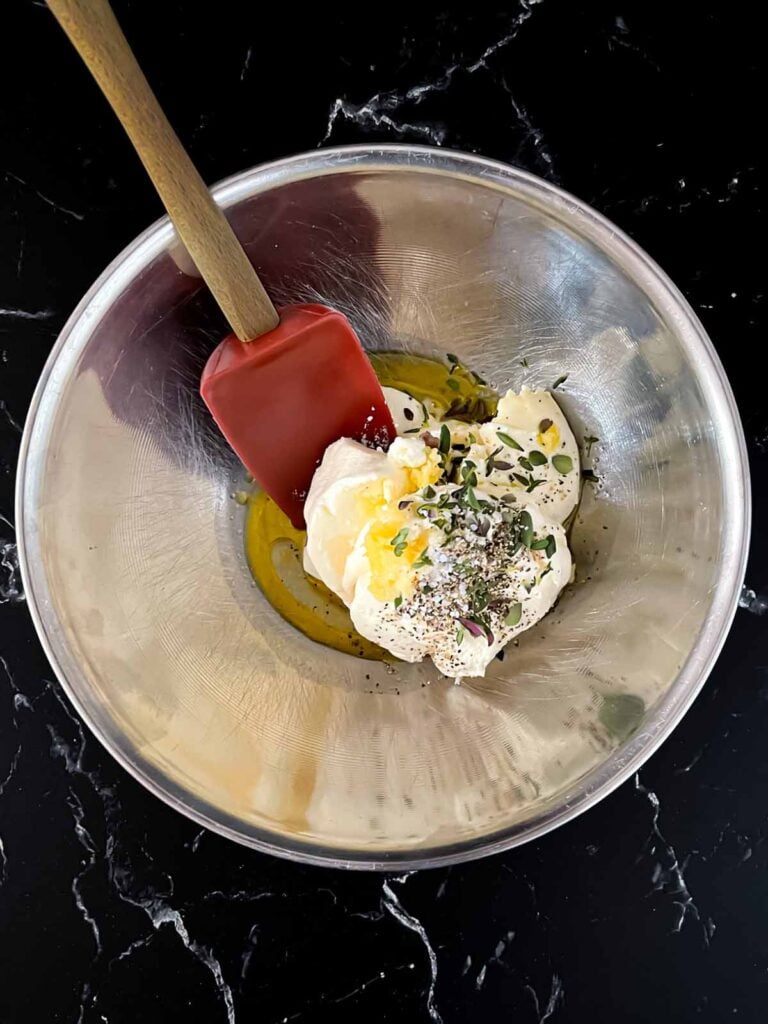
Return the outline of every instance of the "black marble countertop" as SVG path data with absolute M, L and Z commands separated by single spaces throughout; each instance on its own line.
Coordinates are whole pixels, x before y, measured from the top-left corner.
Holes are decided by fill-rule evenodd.
M 42 2 L 14 0 L 5 6 L 0 125 L 0 1016 L 1 1024 L 163 1022 L 406 1022 L 516 1024 L 586 1021 L 763 1022 L 768 998 L 768 618 L 759 594 L 767 588 L 768 416 L 764 380 L 766 180 L 759 96 L 764 90 L 764 37 L 745 4 L 514 0 L 506 4 L 406 5 L 371 9 L 273 4 L 265 32 L 257 4 L 225 0 L 212 5 L 176 0 L 119 2 L 116 10 L 162 102 L 206 179 L 212 181 L 257 163 L 321 145 L 374 140 L 426 142 L 476 152 L 525 167 L 584 198 L 633 236 L 669 272 L 697 310 L 724 362 L 742 412 L 752 464 L 756 525 L 745 596 L 721 658 L 691 712 L 635 779 L 577 820 L 522 848 L 470 865 L 395 877 L 303 867 L 248 851 L 200 829 L 150 796 L 119 768 L 79 722 L 52 676 L 28 617 L 17 569 L 13 520 L 14 473 L 23 421 L 37 377 L 66 315 L 106 263 L 162 211 L 115 120 Z

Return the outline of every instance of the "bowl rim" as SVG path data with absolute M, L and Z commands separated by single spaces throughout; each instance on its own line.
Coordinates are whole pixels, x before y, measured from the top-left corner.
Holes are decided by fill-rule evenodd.
M 17 468 L 15 511 L 20 572 L 29 610 L 42 646 L 61 687 L 91 731 L 127 773 L 165 803 L 208 830 L 259 851 L 312 865 L 373 870 L 412 870 L 460 863 L 499 853 L 539 837 L 583 813 L 612 792 L 640 768 L 678 724 L 709 675 L 728 635 L 738 604 L 746 567 L 751 527 L 751 496 L 746 442 L 734 395 L 714 346 L 689 303 L 660 267 L 628 236 L 597 211 L 564 190 L 524 170 L 490 159 L 447 149 L 403 144 L 356 145 L 317 149 L 250 168 L 219 181 L 211 191 L 224 208 L 274 187 L 306 178 L 356 170 L 408 170 L 444 174 L 506 191 L 511 187 L 531 203 L 564 220 L 621 263 L 659 307 L 697 357 L 697 378 L 705 384 L 713 418 L 726 429 L 718 436 L 723 474 L 723 534 L 721 542 L 721 573 L 713 589 L 711 605 L 696 642 L 649 722 L 533 818 L 479 838 L 415 850 L 383 851 L 376 855 L 281 837 L 227 815 L 173 781 L 136 751 L 126 752 L 81 699 L 64 666 L 68 653 L 52 625 L 45 577 L 34 566 L 38 539 L 27 510 L 32 509 L 33 477 L 30 467 L 41 441 L 43 451 L 48 423 L 41 420 L 42 406 L 56 402 L 47 390 L 74 365 L 78 346 L 136 272 L 173 243 L 175 235 L 167 215 L 157 220 L 125 247 L 96 279 L 68 318 L 50 352 L 34 392 L 25 422 Z

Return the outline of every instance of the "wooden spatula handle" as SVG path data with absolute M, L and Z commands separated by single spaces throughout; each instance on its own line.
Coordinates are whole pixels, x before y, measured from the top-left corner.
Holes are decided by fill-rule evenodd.
M 274 328 L 279 319 L 274 307 L 227 220 L 215 202 L 163 113 L 139 66 L 106 0 L 48 0 L 48 5 L 96 80 L 130 138 L 182 240 L 236 335 L 243 341 L 251 340 Z

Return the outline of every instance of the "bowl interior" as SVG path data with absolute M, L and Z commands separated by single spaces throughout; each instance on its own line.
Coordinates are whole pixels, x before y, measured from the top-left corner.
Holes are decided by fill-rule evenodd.
M 250 172 L 219 191 L 240 236 L 277 301 L 318 300 L 346 311 L 367 346 L 435 355 L 453 351 L 498 388 L 545 387 L 568 374 L 557 394 L 578 437 L 598 437 L 587 462 L 600 481 L 587 484 L 571 540 L 578 574 L 552 613 L 489 668 L 487 678 L 455 685 L 427 665 L 388 667 L 318 646 L 282 621 L 252 583 L 243 555 L 243 511 L 231 498 L 243 475 L 207 417 L 196 390 L 202 363 L 225 330 L 168 226 L 161 223 L 116 261 L 74 315 L 54 353 L 28 425 L 20 503 L 25 574 L 38 623 L 55 666 L 81 711 L 113 752 L 155 791 L 210 826 L 246 842 L 295 856 L 356 863 L 416 862 L 463 857 L 523 839 L 569 815 L 620 780 L 681 714 L 714 658 L 733 609 L 745 539 L 744 482 L 739 431 L 722 373 L 689 310 L 647 260 L 586 209 L 527 175 L 466 158 L 394 150 L 386 154 L 326 153 Z

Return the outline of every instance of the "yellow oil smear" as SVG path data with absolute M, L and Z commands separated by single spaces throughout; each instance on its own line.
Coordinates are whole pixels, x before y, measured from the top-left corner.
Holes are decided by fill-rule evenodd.
M 537 434 L 537 441 L 539 445 L 547 454 L 551 454 L 556 451 L 560 443 L 560 433 L 556 424 L 551 423 L 547 430 Z
M 269 602 L 282 617 L 311 640 L 347 654 L 372 660 L 392 660 L 391 654 L 356 633 L 344 603 L 322 583 L 306 573 L 303 568 L 303 554 L 306 538 L 305 532 L 296 530 L 284 514 L 267 495 L 262 492 L 248 497 L 245 530 L 245 552 L 252 575 Z M 433 400 L 445 410 L 465 418 L 484 419 L 495 413 L 497 395 L 476 379 L 467 368 L 457 364 L 451 373 L 451 365 L 437 360 L 395 352 L 378 352 L 368 354 L 381 385 L 403 390 L 420 401 Z M 412 561 L 421 552 L 415 551 Z
M 282 511 L 263 491 L 249 498 L 245 529 L 245 551 L 252 575 L 269 602 L 284 619 L 314 641 L 355 656 L 378 660 L 387 655 L 384 650 L 362 637 L 354 630 L 348 610 L 341 600 L 322 583 L 306 573 L 302 563 L 306 532 L 295 529 Z
M 485 406 L 485 413 L 478 407 L 479 418 L 491 417 L 495 412 L 498 396 L 462 364 L 451 365 L 431 358 L 399 352 L 369 352 L 370 361 L 382 386 L 401 390 L 421 401 L 433 400 L 447 410 L 460 404 L 468 406 L 468 412 L 474 412 L 479 402 Z

